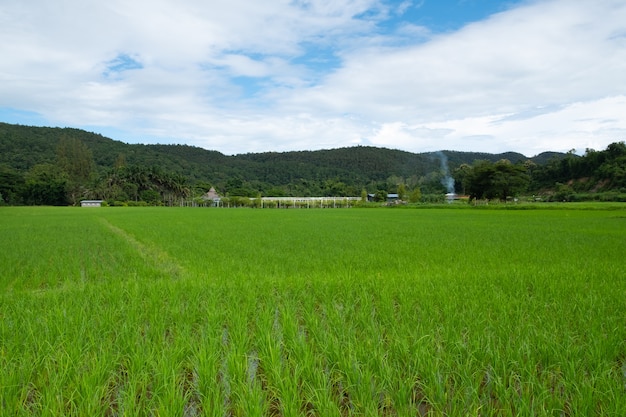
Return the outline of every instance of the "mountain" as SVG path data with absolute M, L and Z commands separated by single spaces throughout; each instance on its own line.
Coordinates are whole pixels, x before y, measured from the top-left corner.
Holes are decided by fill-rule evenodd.
M 364 146 L 313 151 L 272 152 L 242 154 L 233 156 L 227 156 L 219 152 L 186 145 L 158 145 L 128 144 L 94 133 L 72 128 L 35 127 L 9 124 L 0 122 L 0 164 L 5 164 L 19 170 L 27 170 L 38 164 L 55 162 L 57 145 L 62 137 L 79 138 L 91 150 L 97 167 L 113 167 L 118 157 L 123 156 L 128 164 L 160 165 L 164 168 L 193 178 L 206 180 L 222 172 L 234 171 L 240 175 L 249 170 L 256 176 L 265 175 L 270 178 L 278 171 L 287 170 L 293 172 L 292 176 L 303 177 L 314 172 L 317 177 L 332 177 L 336 176 L 386 178 L 391 175 L 405 176 L 424 175 L 440 166 L 440 156 L 434 152 L 421 153 L 417 154 L 393 149 Z M 531 159 L 536 163 L 545 163 L 544 153 L 532 159 L 518 153 L 510 152 L 497 154 L 449 151 L 443 151 L 452 167 L 465 163 L 470 164 L 477 160 L 488 160 L 494 162 L 501 159 L 507 159 L 514 163 Z M 549 153 L 550 157 L 559 156 L 564 154 Z
M 419 186 L 424 193 L 437 192 L 441 189 L 442 162 L 448 164 L 450 173 L 463 164 L 471 165 L 477 160 L 497 161 L 507 159 L 514 163 L 530 160 L 539 165 L 544 164 L 549 160 L 562 158 L 565 154 L 545 153 L 533 158 L 511 152 L 497 154 L 449 151 L 417 153 L 367 146 L 308 151 L 248 153 L 230 156 L 214 151 L 187 145 L 159 145 L 129 144 L 79 129 L 67 128 L 35 127 L 0 123 L 0 165 L 23 175 L 37 166 L 58 163 L 59 144 L 65 140 L 79 140 L 92 155 L 96 173 L 102 175 L 120 165 L 152 167 L 184 177 L 189 185 L 204 188 L 212 185 L 223 193 L 253 196 L 258 194 L 309 195 L 326 195 L 336 193 L 359 195 L 362 189 L 373 191 L 383 189 L 392 192 L 399 182 L 405 183 L 410 189 Z

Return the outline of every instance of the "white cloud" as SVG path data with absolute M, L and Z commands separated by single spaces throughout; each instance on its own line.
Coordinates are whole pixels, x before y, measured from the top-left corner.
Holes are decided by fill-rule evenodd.
M 552 109 L 538 109 L 525 117 L 515 117 L 511 114 L 494 115 L 436 122 L 413 128 L 415 132 L 426 133 L 426 138 L 420 140 L 431 145 L 430 150 L 440 149 L 435 145 L 439 142 L 450 144 L 446 149 L 470 150 L 488 152 L 505 152 L 511 150 L 523 150 L 527 156 L 532 156 L 547 150 L 566 152 L 574 148 L 582 154 L 586 148 L 603 149 L 608 143 L 626 138 L 626 123 L 620 119 L 626 110 L 626 96 L 619 96 L 592 101 L 573 103 L 569 105 Z M 412 149 L 411 140 L 405 140 L 406 149 Z M 413 136 L 413 141 L 421 136 Z
M 600 7 L 587 3 L 587 7 L 571 7 L 572 2 L 559 1 L 529 6 L 497 15 L 486 21 L 470 25 L 456 33 L 441 36 L 414 47 L 360 50 L 348 55 L 343 69 L 330 76 L 323 87 L 298 99 L 305 103 L 319 101 L 335 103 L 338 111 L 358 111 L 371 117 L 400 118 L 404 120 L 430 120 L 472 116 L 521 111 L 538 106 L 589 99 L 625 93 L 626 49 L 623 38 L 612 39 L 612 34 L 625 27 L 626 5 L 601 20 Z
M 603 148 L 610 142 L 626 139 L 626 4 L 620 0 L 574 1 L 566 0 L 535 0 L 469 25 L 453 33 L 435 34 L 409 21 L 397 21 L 395 30 L 378 31 L 376 24 L 418 6 L 406 1 L 391 4 L 378 0 L 329 1 L 325 0 L 271 0 L 260 2 L 237 0 L 211 5 L 200 0 L 153 0 L 94 2 L 67 0 L 54 3 L 37 0 L 26 2 L 5 2 L 0 12 L 0 54 L 6 58 L 0 61 L 0 107 L 40 113 L 53 124 L 112 128 L 154 142 L 182 141 L 227 153 L 327 148 L 361 143 L 417 151 L 451 149 L 496 152 L 512 150 L 531 155 L 547 150 Z M 333 61 L 331 69 L 323 70 L 324 63 Z

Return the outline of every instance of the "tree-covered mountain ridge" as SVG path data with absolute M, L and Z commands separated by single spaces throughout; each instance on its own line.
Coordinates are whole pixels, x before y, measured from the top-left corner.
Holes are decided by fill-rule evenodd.
M 105 169 L 113 167 L 122 160 L 124 164 L 135 165 L 156 166 L 188 177 L 192 180 L 207 181 L 219 181 L 233 175 L 249 180 L 258 179 L 272 179 L 279 180 L 272 185 L 280 185 L 283 176 L 315 179 L 341 177 L 383 180 L 394 175 L 398 176 L 425 175 L 430 171 L 440 169 L 442 153 L 446 156 L 451 167 L 480 160 L 496 161 L 506 159 L 514 163 L 529 160 L 542 165 L 552 158 L 565 155 L 557 152 L 545 152 L 530 158 L 520 153 L 512 152 L 494 154 L 490 153 L 450 151 L 416 153 L 380 147 L 360 146 L 310 151 L 299 151 L 248 153 L 229 156 L 216 151 L 188 145 L 168 144 L 130 144 L 80 129 L 51 127 L 38 127 L 9 124 L 0 122 L 0 163 L 20 171 L 27 171 L 37 164 L 56 163 L 58 145 L 61 138 L 76 138 L 83 142 L 91 152 L 97 169 Z
M 515 152 L 497 153 L 467 152 L 444 150 L 436 152 L 413 153 L 400 150 L 369 146 L 359 146 L 309 151 L 269 152 L 225 155 L 217 151 L 188 145 L 129 144 L 80 129 L 71 128 L 37 127 L 0 123 L 0 181 L 5 184 L 0 190 L 6 203 L 11 192 L 15 199 L 14 203 L 30 204 L 47 203 L 60 204 L 64 201 L 74 204 L 81 198 L 96 198 L 162 202 L 197 197 L 213 186 L 223 196 L 359 196 L 365 191 L 394 193 L 400 190 L 417 196 L 449 192 L 451 183 L 456 193 L 472 194 L 477 198 L 506 198 L 508 193 L 514 193 L 563 190 L 612 190 L 626 187 L 619 172 L 622 141 L 606 151 L 588 150 L 583 158 L 571 153 L 546 152 L 530 157 Z M 509 184 L 503 187 L 501 178 L 514 178 Z M 5 183 L 17 183 L 10 189 Z M 64 198 L 60 195 L 62 187 L 66 193 Z M 57 198 L 41 197 L 47 193 Z

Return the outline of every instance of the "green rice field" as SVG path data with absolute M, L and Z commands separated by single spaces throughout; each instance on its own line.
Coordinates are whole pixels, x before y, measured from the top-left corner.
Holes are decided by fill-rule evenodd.
M 0 416 L 626 416 L 626 205 L 598 206 L 521 210 L 468 208 L 410 209 L 342 209 L 96 208 L 0 207 Z

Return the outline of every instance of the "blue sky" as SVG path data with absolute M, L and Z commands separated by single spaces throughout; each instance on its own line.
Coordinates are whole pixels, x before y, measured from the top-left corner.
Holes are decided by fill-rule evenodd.
M 514 7 L 522 3 L 521 0 L 445 0 L 441 1 L 433 0 L 427 1 L 407 2 L 406 10 L 401 14 L 397 14 L 395 19 L 390 20 L 391 26 L 397 25 L 406 22 L 426 27 L 433 32 L 449 32 L 457 30 L 470 23 L 483 20 L 493 14 L 505 11 Z
M 269 151 L 311 150 L 360 145 L 379 146 L 417 152 L 448 150 L 492 152 L 516 151 L 532 156 L 544 151 L 604 149 L 609 143 L 626 139 L 626 11 L 623 0 L 399 0 L 282 0 L 211 2 L 200 0 L 152 0 L 85 2 L 81 0 L 12 2 L 0 0 L 0 121 L 18 124 L 83 128 L 128 143 L 184 143 L 230 154 Z

